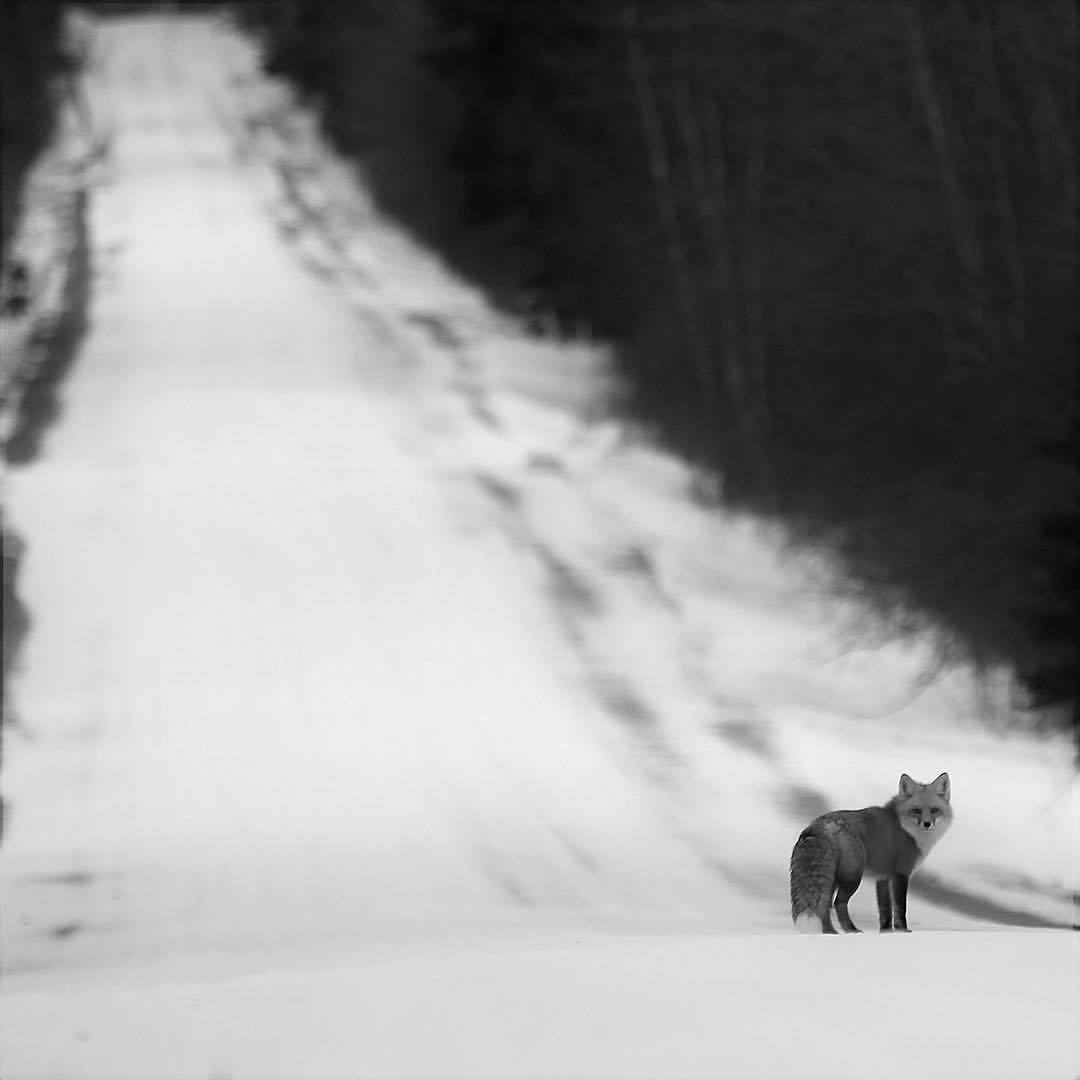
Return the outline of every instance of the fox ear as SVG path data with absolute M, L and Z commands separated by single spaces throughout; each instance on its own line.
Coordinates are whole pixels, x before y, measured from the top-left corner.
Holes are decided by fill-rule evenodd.
M 950 799 L 951 786 L 949 777 L 947 772 L 943 772 L 934 780 L 931 786 L 935 793 L 939 795 L 947 801 Z
M 914 793 L 917 786 L 916 782 L 907 774 L 903 773 L 900 778 L 899 783 L 899 793 L 900 797 L 905 798 L 909 797 Z

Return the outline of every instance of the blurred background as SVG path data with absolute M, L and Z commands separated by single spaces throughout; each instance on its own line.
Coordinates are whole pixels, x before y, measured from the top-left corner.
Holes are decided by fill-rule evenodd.
M 260 36 L 267 68 L 292 80 L 316 103 L 333 143 L 361 164 L 380 206 L 514 313 L 615 344 L 627 410 L 716 478 L 724 503 L 780 519 L 798 536 L 835 550 L 866 596 L 900 626 L 933 624 L 948 657 L 1017 667 L 1029 703 L 1061 726 L 1074 723 L 1077 568 L 1077 8 L 1070 0 L 730 2 L 726 0 L 261 0 L 233 4 L 95 3 L 81 8 L 101 16 L 147 9 L 220 9 Z M 22 181 L 81 62 L 57 0 L 6 0 L 2 10 L 3 238 L 9 238 Z M 9 269 L 7 303 L 18 305 L 17 284 Z

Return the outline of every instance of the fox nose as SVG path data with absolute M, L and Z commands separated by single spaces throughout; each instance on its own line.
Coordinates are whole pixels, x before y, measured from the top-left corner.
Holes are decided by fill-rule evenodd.
M 931 829 L 934 823 L 932 819 L 928 820 L 924 820 L 922 823 L 922 827 L 927 830 Z

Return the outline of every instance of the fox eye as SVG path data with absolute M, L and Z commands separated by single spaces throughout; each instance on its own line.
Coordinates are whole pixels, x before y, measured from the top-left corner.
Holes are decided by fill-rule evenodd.
M 931 815 L 936 817 L 940 815 L 941 811 L 938 807 L 934 807 L 930 809 Z

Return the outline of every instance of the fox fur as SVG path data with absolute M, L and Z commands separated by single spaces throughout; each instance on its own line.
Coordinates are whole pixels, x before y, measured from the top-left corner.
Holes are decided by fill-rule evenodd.
M 866 875 L 876 879 L 880 931 L 908 931 L 906 905 L 909 878 L 950 826 L 953 816 L 949 775 L 944 772 L 929 784 L 919 784 L 905 773 L 900 777 L 898 793 L 883 806 L 835 811 L 819 816 L 802 831 L 792 851 L 790 868 L 792 922 L 803 932 L 836 933 L 829 912 L 834 907 L 842 931 L 859 932 L 849 914 L 848 903 Z

